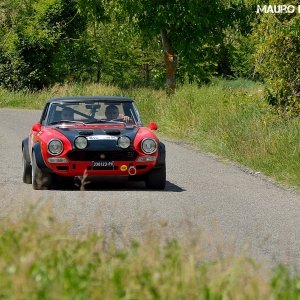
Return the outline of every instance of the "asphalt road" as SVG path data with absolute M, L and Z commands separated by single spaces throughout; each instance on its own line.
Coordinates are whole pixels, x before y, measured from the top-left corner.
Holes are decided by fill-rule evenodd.
M 21 141 L 28 133 L 31 125 L 40 119 L 40 111 L 0 109 L 0 159 L 1 163 L 0 182 L 0 215 L 15 214 L 24 214 L 30 204 L 35 204 L 36 209 L 49 206 L 59 221 L 68 222 L 73 233 L 82 233 L 93 231 L 116 232 L 122 239 L 139 238 L 152 229 L 158 230 L 168 237 L 186 238 L 201 231 L 202 246 L 209 256 L 238 254 L 242 251 L 258 259 L 273 263 L 282 262 L 300 267 L 300 194 L 294 191 L 282 188 L 263 177 L 231 163 L 224 162 L 181 143 L 166 141 L 167 157 L 167 186 L 165 191 L 160 192 L 144 190 L 143 184 L 136 184 L 118 181 L 111 184 L 106 182 L 90 185 L 83 192 L 77 189 L 44 191 L 33 191 L 31 185 L 22 184 Z

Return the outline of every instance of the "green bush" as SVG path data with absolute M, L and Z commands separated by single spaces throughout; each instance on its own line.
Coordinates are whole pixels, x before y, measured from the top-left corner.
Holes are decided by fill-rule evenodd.
M 257 42 L 257 47 L 255 55 L 256 65 L 256 70 L 266 84 L 267 90 L 267 96 L 269 103 L 282 107 L 286 110 L 291 110 L 300 113 L 300 37 L 299 33 L 300 23 L 300 14 L 289 16 L 266 14 L 262 16 L 261 21 L 256 30 L 254 36 Z
M 24 2 L 19 5 L 13 1 L 4 0 L 1 6 L 1 13 L 5 16 L 0 18 L 0 39 L 1 43 L 0 48 L 0 84 L 3 86 L 12 90 L 21 89 L 27 89 L 34 90 L 49 86 L 55 83 L 63 81 L 74 65 L 78 67 L 77 62 L 74 58 L 77 52 L 82 51 L 78 45 L 78 41 L 82 32 L 85 28 L 85 21 L 77 12 L 76 2 L 72 0 L 37 0 Z

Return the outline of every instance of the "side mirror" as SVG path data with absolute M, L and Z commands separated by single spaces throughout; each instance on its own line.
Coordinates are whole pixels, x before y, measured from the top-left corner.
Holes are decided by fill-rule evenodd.
M 152 130 L 157 130 L 158 128 L 157 124 L 154 122 L 150 122 L 148 127 Z
M 39 123 L 37 123 L 32 126 L 32 131 L 40 132 L 39 131 L 41 130 L 41 124 Z

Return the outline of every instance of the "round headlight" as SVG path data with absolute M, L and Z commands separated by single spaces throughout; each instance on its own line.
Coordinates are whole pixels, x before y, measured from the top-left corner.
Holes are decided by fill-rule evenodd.
M 76 141 L 74 141 L 76 148 L 81 149 L 81 150 L 86 148 L 88 143 L 87 139 L 85 138 L 87 137 L 79 136 L 74 140 Z
M 52 139 L 54 140 L 49 141 L 48 146 L 48 150 L 50 154 L 54 155 L 58 155 L 62 153 L 63 149 L 63 145 L 61 141 L 57 139 Z
M 130 137 L 125 136 L 121 136 L 120 138 L 119 136 L 118 143 L 117 141 L 119 147 L 125 149 L 129 147 L 131 142 L 132 141 L 128 138 Z
M 144 139 L 141 144 L 142 151 L 146 154 L 150 154 L 154 153 L 157 149 L 157 144 L 155 140 L 148 138 L 146 139 Z

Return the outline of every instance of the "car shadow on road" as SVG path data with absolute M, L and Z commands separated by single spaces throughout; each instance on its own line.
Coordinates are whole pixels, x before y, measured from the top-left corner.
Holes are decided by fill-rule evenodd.
M 186 190 L 175 184 L 169 181 L 167 181 L 166 184 L 165 191 L 174 192 L 182 192 L 186 191 Z
M 74 183 L 66 183 L 68 184 L 57 183 L 53 186 L 52 190 L 73 191 L 130 191 L 158 191 L 156 190 L 151 190 L 146 188 L 144 182 L 135 182 L 120 180 L 109 181 L 103 180 L 95 180 L 91 181 L 87 181 L 83 183 L 79 181 L 75 181 Z M 179 186 L 167 180 L 165 189 L 159 192 L 183 192 L 186 190 Z

